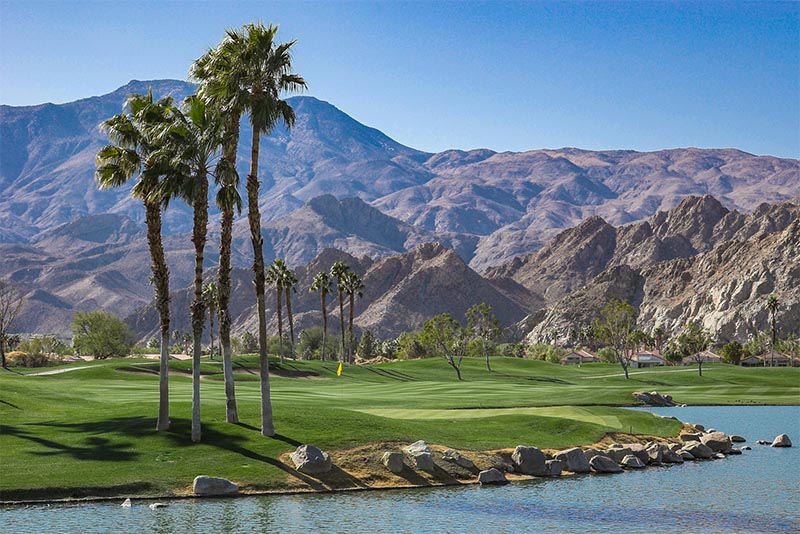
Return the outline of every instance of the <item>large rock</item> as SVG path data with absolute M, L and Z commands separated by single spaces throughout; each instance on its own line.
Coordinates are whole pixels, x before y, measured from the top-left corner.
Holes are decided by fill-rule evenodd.
M 537 476 L 545 476 L 547 473 L 545 463 L 546 459 L 544 453 L 536 447 L 522 446 L 521 445 L 516 447 L 512 454 L 512 458 L 516 471 L 523 474 Z
M 423 440 L 419 440 L 406 448 L 406 452 L 413 458 L 415 467 L 421 470 L 429 472 L 434 472 L 435 467 L 430 449 L 427 443 Z
M 662 454 L 662 463 L 669 463 L 680 464 L 684 463 L 684 459 L 679 453 L 668 448 Z
M 746 439 L 744 437 L 737 435 L 731 435 L 730 438 L 733 443 L 742 443 L 746 442 Z
M 495 468 L 491 468 L 480 472 L 478 476 L 479 483 L 483 485 L 497 484 L 507 484 L 508 482 L 503 472 Z
M 713 458 L 715 453 L 712 449 L 705 445 L 699 442 L 691 442 L 684 446 L 682 450 L 687 452 L 691 454 L 695 459 L 709 459 Z
M 466 469 L 470 469 L 474 468 L 474 463 L 468 458 L 460 454 L 459 452 L 452 449 L 448 449 L 443 452 L 443 460 L 454 463 L 457 465 Z
M 563 468 L 563 461 L 556 459 L 546 460 L 545 464 L 546 476 L 556 477 L 561 475 Z
M 402 453 L 395 451 L 389 451 L 384 453 L 382 457 L 382 463 L 386 466 L 388 470 L 395 474 L 399 474 L 402 470 L 404 465 L 404 457 Z
M 629 454 L 622 459 L 619 463 L 624 467 L 632 469 L 642 469 L 646 467 L 645 463 L 641 461 L 641 459 L 635 455 Z
M 624 457 L 628 455 L 633 454 L 633 450 L 629 447 L 616 444 L 613 444 L 606 452 L 608 456 L 612 459 L 617 463 L 621 462 Z
M 222 478 L 206 476 L 201 475 L 196 477 L 193 482 L 193 492 L 197 495 L 212 496 L 232 494 L 238 492 L 239 488 L 236 484 L 226 479 Z
M 668 449 L 660 444 L 656 443 L 651 443 L 647 448 L 643 450 L 647 457 L 644 463 L 653 464 L 660 464 L 663 462 L 663 458 L 664 452 L 668 450 Z
M 406 450 L 412 457 L 422 453 L 431 453 L 430 449 L 427 443 L 423 440 L 418 440 L 412 444 L 407 447 Z
M 771 447 L 792 447 L 792 443 L 790 439 L 787 434 L 781 434 L 775 438 L 771 444 Z
M 318 475 L 330 472 L 332 465 L 329 455 L 313 445 L 300 445 L 290 456 L 295 466 L 299 472 L 312 475 Z
M 600 455 L 600 456 L 609 457 L 606 452 L 591 448 L 584 449 L 584 454 L 586 458 L 587 462 L 590 462 L 593 457 Z
M 697 459 L 690 452 L 683 450 L 681 450 L 677 452 L 684 461 L 693 461 Z
M 577 447 L 558 452 L 555 456 L 555 459 L 562 461 L 564 470 L 575 473 L 586 473 L 590 472 L 590 467 L 586 455 L 581 448 Z
M 712 432 L 701 435 L 700 442 L 707 446 L 715 452 L 725 452 L 731 449 L 732 445 L 730 437 L 722 432 Z
M 689 442 L 700 441 L 701 435 L 702 434 L 694 433 L 684 433 L 679 436 L 680 439 L 685 442 Z
M 645 446 L 641 444 L 629 444 L 627 447 L 631 449 L 633 455 L 637 457 L 645 464 L 651 463 L 651 459 Z
M 663 407 L 668 406 L 674 406 L 677 404 L 673 402 L 671 395 L 663 395 L 655 391 L 649 392 L 633 392 L 632 395 L 643 404 L 649 406 L 659 406 Z
M 598 455 L 592 458 L 589 462 L 592 470 L 597 473 L 618 473 L 624 470 L 618 465 L 616 461 L 604 456 Z

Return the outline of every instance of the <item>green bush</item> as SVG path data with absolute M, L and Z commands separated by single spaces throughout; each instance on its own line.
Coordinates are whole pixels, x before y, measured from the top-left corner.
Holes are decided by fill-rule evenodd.
M 117 317 L 107 312 L 97 311 L 95 312 L 79 312 L 74 315 L 72 326 L 73 336 L 73 345 L 76 351 L 80 354 L 93 356 L 97 359 L 105 359 L 111 357 L 123 357 L 129 355 L 133 345 L 132 334 L 124 323 Z

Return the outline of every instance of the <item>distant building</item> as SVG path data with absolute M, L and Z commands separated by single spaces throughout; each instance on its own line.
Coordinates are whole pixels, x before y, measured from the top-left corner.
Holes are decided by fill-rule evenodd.
M 772 352 L 759 355 L 753 355 L 740 359 L 740 365 L 744 367 L 767 367 L 771 366 L 778 367 L 786 367 L 790 366 L 791 358 L 785 354 L 776 352 L 773 356 Z
M 685 357 L 681 361 L 681 365 L 687 366 L 699 363 L 707 364 L 712 363 L 723 363 L 723 358 L 719 355 L 709 350 L 705 350 L 699 353 Z
M 561 358 L 561 365 L 571 365 L 587 363 L 594 363 L 600 361 L 597 356 L 590 352 L 582 349 L 578 349 L 570 352 Z
M 660 356 L 660 354 L 654 351 L 637 351 L 631 356 L 630 365 L 633 368 L 646 368 L 666 365 L 666 361 Z

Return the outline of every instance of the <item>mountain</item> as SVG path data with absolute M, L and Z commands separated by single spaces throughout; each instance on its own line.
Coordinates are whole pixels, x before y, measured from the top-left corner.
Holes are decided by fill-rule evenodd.
M 297 116 L 292 130 L 279 127 L 262 141 L 259 177 L 262 183 L 260 203 L 265 224 L 304 207 L 315 198 L 329 194 L 340 199 L 357 197 L 389 216 L 453 244 L 470 266 L 481 271 L 538 250 L 559 232 L 595 215 L 614 225 L 640 221 L 678 205 L 686 196 L 711 194 L 727 208 L 750 212 L 763 202 L 778 203 L 800 195 L 800 166 L 797 160 L 752 155 L 733 149 L 676 149 L 645 153 L 630 151 L 588 151 L 571 148 L 498 153 L 485 149 L 431 154 L 398 144 L 378 130 L 359 123 L 332 105 L 312 97 L 289 98 Z M 156 96 L 170 94 L 178 101 L 195 89 L 190 83 L 171 80 L 133 81 L 110 94 L 61 105 L 46 104 L 26 107 L 0 106 L 0 242 L 27 243 L 41 233 L 89 214 L 116 213 L 142 223 L 144 211 L 125 189 L 98 192 L 93 184 L 94 156 L 107 139 L 98 126 L 101 121 L 119 112 L 128 93 L 152 90 Z M 191 220 L 187 206 L 178 200 L 165 215 L 165 229 L 168 234 L 188 232 Z M 244 177 L 249 156 L 250 125 L 243 119 L 238 159 L 240 174 Z M 413 239 L 404 245 L 407 251 L 420 243 Z M 314 253 L 329 245 L 321 241 Z
M 464 324 L 466 310 L 474 304 L 484 302 L 490 305 L 503 325 L 510 325 L 521 319 L 530 311 L 508 297 L 490 281 L 485 279 L 468 267 L 458 254 L 438 243 L 427 243 L 409 252 L 395 255 L 376 261 L 366 257 L 358 258 L 335 249 L 325 249 L 310 263 L 296 268 L 297 290 L 291 298 L 296 333 L 322 322 L 319 295 L 309 290 L 316 273 L 330 270 L 330 266 L 337 261 L 343 261 L 362 278 L 365 286 L 363 298 L 356 299 L 354 323 L 357 332 L 368 330 L 381 339 L 393 338 L 404 332 L 419 329 L 426 320 L 436 314 L 447 312 Z M 234 269 L 231 308 L 234 334 L 257 331 L 257 319 L 252 290 L 252 274 L 244 269 Z M 158 317 L 152 304 L 138 310 L 127 319 L 139 339 L 146 339 L 157 334 Z M 192 288 L 186 287 L 172 294 L 171 305 L 174 329 L 189 330 L 188 310 L 192 297 Z M 332 334 L 339 335 L 339 312 L 336 292 L 328 296 L 329 329 Z M 274 289 L 268 291 L 266 302 L 269 332 L 278 332 Z M 349 312 L 345 304 L 345 319 Z
M 779 205 L 762 205 L 754 212 L 746 215 L 725 209 L 711 197 L 693 197 L 667 213 L 662 212 L 647 221 L 616 229 L 616 248 L 602 272 L 579 288 L 560 298 L 551 300 L 548 307 L 527 318 L 525 326 L 530 341 L 539 341 L 554 336 L 564 341 L 570 329 L 580 330 L 591 322 L 611 298 L 627 301 L 639 310 L 638 326 L 648 331 L 659 326 L 667 335 L 676 336 L 688 321 L 698 321 L 722 343 L 735 339 L 741 341 L 767 327 L 766 297 L 775 293 L 781 304 L 781 324 L 785 332 L 800 332 L 800 206 L 789 202 Z M 522 264 L 513 275 L 527 272 Z M 564 278 L 572 280 L 579 275 L 565 273 Z

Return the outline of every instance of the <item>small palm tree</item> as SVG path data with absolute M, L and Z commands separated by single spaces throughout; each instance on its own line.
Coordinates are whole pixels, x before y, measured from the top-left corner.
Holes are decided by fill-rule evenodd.
M 147 95 L 131 94 L 127 100 L 123 112 L 103 122 L 101 126 L 108 134 L 113 144 L 104 147 L 97 153 L 95 178 L 100 189 L 119 187 L 133 178 L 137 180 L 132 190 L 132 196 L 142 199 L 145 207 L 145 219 L 153 273 L 152 280 L 155 287 L 155 302 L 160 324 L 159 407 L 156 428 L 160 431 L 169 429 L 169 398 L 168 375 L 170 320 L 169 272 L 165 259 L 161 234 L 162 221 L 161 212 L 168 204 L 171 197 L 159 188 L 159 182 L 167 171 L 166 160 L 156 139 L 158 130 L 171 121 L 174 108 L 172 99 L 168 97 L 153 102 L 152 89 Z
M 278 323 L 279 343 L 279 352 L 281 363 L 284 363 L 283 338 L 283 314 L 282 309 L 284 282 L 285 282 L 285 272 L 287 268 L 283 259 L 275 259 L 268 268 L 265 275 L 265 279 L 267 284 L 274 287 L 276 291 L 276 307 Z
M 778 309 L 779 303 L 777 296 L 773 294 L 768 297 L 766 306 L 771 316 L 771 365 L 774 366 L 774 351 L 777 339 L 776 318 L 776 314 Z
M 356 294 L 359 298 L 363 297 L 364 284 L 362 279 L 354 272 L 348 271 L 342 278 L 343 291 L 348 295 L 349 303 L 349 316 L 347 350 L 348 360 L 351 364 L 353 360 L 353 332 L 354 310 L 354 300 Z
M 327 337 L 327 317 L 326 302 L 327 294 L 332 290 L 332 280 L 330 275 L 325 272 L 320 272 L 315 275 L 310 291 L 319 291 L 321 302 L 321 308 L 323 320 L 323 336 L 321 352 L 321 357 L 322 361 L 325 361 L 325 352 Z
M 285 299 L 288 323 L 289 323 L 291 348 L 290 354 L 293 359 L 295 358 L 295 343 L 294 328 L 291 301 L 291 292 L 296 292 L 296 286 L 298 281 L 293 271 L 286 264 L 282 274 L 283 279 L 282 283 L 285 294 Z
M 331 279 L 335 278 L 337 283 L 337 289 L 340 315 L 340 326 L 342 349 L 342 355 L 340 359 L 344 359 L 346 351 L 344 319 L 344 296 L 343 279 L 346 273 L 351 271 L 348 265 L 340 260 L 331 266 L 330 273 Z
M 202 295 L 203 301 L 208 312 L 210 343 L 210 350 L 209 348 L 210 357 L 212 360 L 215 351 L 214 342 L 214 335 L 215 319 L 217 312 L 219 297 L 219 292 L 217 284 L 212 281 L 203 284 Z

